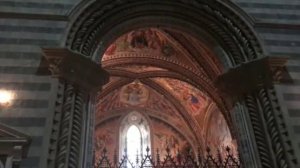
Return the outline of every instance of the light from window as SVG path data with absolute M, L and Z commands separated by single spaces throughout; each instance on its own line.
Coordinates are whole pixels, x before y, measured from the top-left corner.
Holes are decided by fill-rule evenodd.
M 141 138 L 142 138 L 140 130 L 134 125 L 131 125 L 128 130 L 127 133 L 126 138 L 127 136 L 127 155 L 129 160 L 133 163 L 137 162 L 136 161 L 137 156 L 138 156 L 140 160 L 140 158 L 142 146 L 141 142 Z

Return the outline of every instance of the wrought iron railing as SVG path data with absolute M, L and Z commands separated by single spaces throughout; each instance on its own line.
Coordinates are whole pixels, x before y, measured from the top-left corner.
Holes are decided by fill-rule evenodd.
M 159 152 L 157 152 L 155 158 L 151 156 L 149 148 L 146 149 L 146 154 L 142 157 L 137 157 L 135 161 L 131 161 L 125 154 L 119 162 L 115 153 L 113 161 L 108 158 L 106 149 L 103 150 L 102 153 L 95 166 L 95 168 L 242 168 L 239 157 L 234 154 L 229 147 L 226 147 L 225 152 L 221 153 L 218 149 L 215 155 L 211 152 L 210 148 L 206 148 L 206 154 L 202 157 L 199 153 L 196 158 L 192 153 L 188 152 L 187 154 L 178 154 L 175 156 L 170 155 L 170 149 L 166 149 L 167 154 L 161 161 Z

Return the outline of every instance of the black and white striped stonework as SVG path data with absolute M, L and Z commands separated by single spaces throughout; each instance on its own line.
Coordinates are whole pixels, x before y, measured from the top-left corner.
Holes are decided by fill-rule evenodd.
M 257 21 L 255 22 L 261 23 L 265 26 L 258 26 L 255 28 L 261 39 L 263 40 L 265 48 L 270 55 L 286 56 L 290 58 L 288 62 L 288 70 L 294 81 L 293 84 L 285 84 L 276 86 L 277 93 L 284 113 L 284 117 L 288 125 L 288 127 L 293 144 L 299 160 L 300 156 L 299 149 L 300 151 L 300 1 L 298 0 L 235 0 L 233 1 Z
M 81 0 L 0 0 L 0 88 L 3 88 L 15 91 L 17 95 L 14 104 L 10 108 L 3 110 L 0 114 L 0 122 L 4 123 L 32 137 L 32 143 L 29 150 L 28 157 L 21 163 L 21 168 L 43 168 L 46 166 L 49 141 L 50 129 L 46 129 L 51 123 L 51 119 L 54 108 L 57 86 L 57 80 L 48 77 L 35 75 L 41 58 L 41 47 L 57 47 L 61 45 L 69 22 L 68 15 L 75 6 Z M 284 117 L 288 125 L 295 149 L 300 161 L 300 61 L 300 0 L 231 0 L 235 3 L 250 15 L 261 25 L 254 28 L 264 43 L 266 51 L 272 55 L 289 56 L 288 69 L 291 75 L 294 80 L 293 84 L 280 85 L 276 87 L 280 101 L 283 107 Z
M 56 98 L 57 80 L 50 77 L 38 76 L 36 74 L 40 61 L 42 55 L 41 51 L 41 47 L 56 47 L 60 46 L 66 28 L 68 23 L 65 18 L 71 10 L 78 2 L 78 0 L 0 0 L 0 88 L 4 88 L 9 90 L 13 90 L 16 94 L 16 99 L 11 107 L 0 112 L 0 122 L 8 125 L 27 135 L 32 136 L 32 142 L 29 149 L 28 158 L 21 162 L 21 168 L 38 168 L 45 167 L 46 163 L 48 149 L 50 130 L 45 128 L 52 123 L 50 119 L 53 111 L 55 98 Z

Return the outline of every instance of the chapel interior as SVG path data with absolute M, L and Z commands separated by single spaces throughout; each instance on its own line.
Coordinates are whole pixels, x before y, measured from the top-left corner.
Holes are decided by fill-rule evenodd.
M 232 121 L 228 107 L 221 101 L 221 97 L 215 97 L 217 90 L 211 86 L 216 77 L 223 69 L 220 62 L 214 54 L 216 54 L 208 44 L 186 33 L 168 28 L 145 27 L 133 30 L 119 37 L 109 45 L 101 59 L 101 65 L 111 76 L 108 83 L 103 87 L 97 98 L 95 117 L 95 162 L 99 161 L 104 148 L 112 161 L 115 155 L 121 158 L 125 154 L 123 150 L 127 149 L 126 153 L 135 161 L 137 155 L 145 155 L 146 147 L 150 148 L 153 155 L 159 153 L 162 161 L 167 154 L 165 149 L 169 148 L 171 155 L 175 156 L 179 153 L 192 153 L 196 156 L 199 147 L 204 152 L 208 146 L 215 152 L 219 151 L 225 155 L 225 148 L 229 146 L 236 155 L 237 153 L 237 144 L 230 128 Z M 137 136 L 133 133 L 126 133 L 135 125 L 142 137 Z M 136 148 L 129 146 L 130 135 L 134 139 L 143 141 L 134 141 Z M 195 62 L 195 55 L 202 58 L 202 65 Z M 142 144 L 141 150 L 137 150 L 138 144 Z

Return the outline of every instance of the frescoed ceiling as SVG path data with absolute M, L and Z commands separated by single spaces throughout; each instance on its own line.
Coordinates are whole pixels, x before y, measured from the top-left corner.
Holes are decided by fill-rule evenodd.
M 196 116 L 200 114 L 201 112 L 204 113 L 207 109 L 210 103 L 212 103 L 212 100 L 206 95 L 198 89 L 191 85 L 183 81 L 177 80 L 179 79 L 163 78 L 154 78 L 153 80 L 158 83 L 171 93 L 173 96 L 177 98 L 192 116 Z
M 141 111 L 146 114 L 150 116 L 159 118 L 163 120 L 168 121 L 174 126 L 179 128 L 187 133 L 188 136 L 192 134 L 182 116 L 179 112 L 168 100 L 164 98 L 164 96 L 153 89 L 137 81 L 135 81 L 115 90 L 105 96 L 101 98 L 97 105 L 97 109 L 96 118 L 100 119 L 99 121 L 107 116 L 114 115 L 121 115 L 127 112 L 134 111 Z
M 192 57 L 191 58 L 186 50 L 174 40 L 165 32 L 155 28 L 148 28 L 146 29 L 139 29 L 128 33 L 120 37 L 112 44 L 108 47 L 105 53 L 102 58 L 103 65 L 105 65 L 105 62 L 110 60 L 124 58 L 144 58 L 168 61 L 170 62 L 183 64 L 192 68 L 196 71 L 199 67 L 193 62 Z M 185 59 L 182 57 L 185 56 Z
M 157 28 L 142 28 L 126 33 L 117 39 L 108 47 L 101 60 L 101 66 L 111 74 L 110 82 L 103 87 L 98 99 L 96 117 L 97 125 L 113 116 L 121 116 L 132 111 L 137 111 L 165 122 L 184 133 L 185 138 L 189 139 L 198 146 L 205 145 L 206 135 L 212 135 L 209 137 L 214 137 L 214 135 L 207 133 L 207 128 L 213 128 L 208 121 L 212 122 L 216 119 L 207 118 L 210 116 L 215 117 L 210 113 L 218 113 L 225 118 L 220 123 L 227 127 L 228 117 L 221 109 L 223 103 L 216 90 L 212 87 L 214 78 L 220 73 L 222 68 L 215 59 L 204 50 L 200 42 L 195 41 L 193 37 L 163 29 Z M 214 65 L 212 69 L 206 68 L 213 64 Z M 195 52 L 197 49 L 202 52 Z
M 136 73 L 150 72 L 157 71 L 169 71 L 167 70 L 166 69 L 153 66 L 141 65 L 128 65 L 126 66 L 119 66 L 117 69 L 131 72 Z

